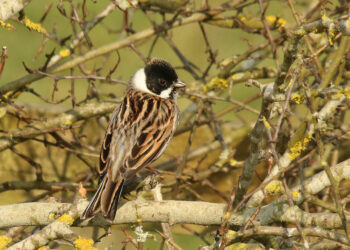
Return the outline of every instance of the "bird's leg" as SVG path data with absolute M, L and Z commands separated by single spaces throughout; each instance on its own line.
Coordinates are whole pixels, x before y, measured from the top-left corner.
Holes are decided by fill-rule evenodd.
M 153 195 L 152 191 L 160 182 L 160 176 L 158 172 L 158 174 L 152 173 L 154 174 L 149 175 L 138 185 L 137 190 L 137 199 L 145 200 L 146 199 L 153 199 L 151 198 Z
M 151 175 L 149 175 L 150 178 L 148 184 L 149 184 L 151 189 L 153 189 L 158 185 L 156 184 L 160 183 L 163 178 L 163 176 L 161 176 L 160 172 L 157 170 L 151 167 L 146 167 L 146 171 L 147 169 L 150 173 L 151 171 Z

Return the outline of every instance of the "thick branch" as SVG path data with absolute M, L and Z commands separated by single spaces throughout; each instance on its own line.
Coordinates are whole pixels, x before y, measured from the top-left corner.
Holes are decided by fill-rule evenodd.
M 162 222 L 172 224 L 179 224 L 177 223 L 208 225 L 220 225 L 226 210 L 226 204 L 192 201 L 137 201 L 131 201 L 126 203 L 118 209 L 114 224 L 136 223 L 140 221 L 147 222 Z M 52 214 L 59 215 L 67 211 L 71 208 L 71 204 L 63 203 L 24 203 L 19 204 L 0 206 L 0 228 L 4 228 L 18 226 L 41 225 L 46 225 L 50 223 L 54 220 Z M 296 218 L 290 214 L 295 210 L 290 210 L 283 197 L 261 208 L 255 219 L 254 225 L 267 225 L 274 222 L 286 221 L 290 223 Z M 296 207 L 299 222 L 307 226 L 316 225 L 327 228 L 338 227 L 342 225 L 341 221 L 338 214 L 326 213 L 316 214 L 300 212 L 301 210 Z M 311 194 L 315 194 L 319 192 L 321 187 L 326 187 L 315 183 L 326 183 L 327 176 L 324 171 L 304 182 L 304 190 Z M 229 219 L 229 225 L 242 226 L 256 212 L 257 208 L 253 207 L 251 208 L 247 207 L 241 213 L 232 213 Z M 336 173 L 338 178 L 350 178 L 350 159 L 347 160 L 331 168 L 335 175 Z M 76 221 L 75 226 L 105 226 L 109 222 L 104 221 L 101 217 L 97 216 L 91 220 L 86 222 Z M 77 209 L 77 213 L 81 215 L 88 203 L 84 198 L 78 202 Z M 297 191 L 301 187 L 297 187 L 292 190 Z
M 253 129 L 249 135 L 250 140 L 251 150 L 249 155 L 247 159 L 245 160 L 243 169 L 242 174 L 239 179 L 238 189 L 237 189 L 233 203 L 234 208 L 241 202 L 249 187 L 251 182 L 251 180 L 259 159 L 263 153 L 262 150 L 263 136 L 265 132 L 265 127 L 264 122 L 265 118 L 270 116 L 271 109 L 270 107 L 271 103 L 271 99 L 265 97 L 271 93 L 271 86 L 266 86 L 264 90 L 264 96 L 262 104 L 260 113 L 257 121 Z
M 196 201 L 175 201 L 171 200 L 161 201 L 136 201 L 127 202 L 118 209 L 116 218 L 112 224 L 124 224 L 145 222 L 179 224 L 220 225 L 222 218 L 225 214 L 225 210 L 226 204 L 222 204 Z M 48 203 L 38 202 L 36 203 L 28 203 L 0 206 L 0 228 L 5 228 L 19 226 L 44 226 L 52 223 L 55 219 L 54 214 L 58 216 L 70 210 L 72 204 L 64 203 Z M 282 222 L 295 223 L 292 213 L 287 203 L 281 203 L 275 202 L 261 208 L 254 221 L 254 225 L 268 225 L 275 222 Z M 303 225 L 309 226 L 316 225 L 326 228 L 340 228 L 342 224 L 338 214 L 334 213 L 306 213 L 297 208 L 299 220 Z M 241 213 L 232 213 L 229 219 L 230 226 L 241 226 L 245 224 L 257 210 L 257 208 L 247 208 Z M 76 221 L 73 226 L 106 226 L 111 224 L 101 217 L 97 216 L 89 221 Z M 80 216 L 88 204 L 87 200 L 83 199 L 78 202 L 77 212 Z M 348 215 L 347 219 L 350 219 Z

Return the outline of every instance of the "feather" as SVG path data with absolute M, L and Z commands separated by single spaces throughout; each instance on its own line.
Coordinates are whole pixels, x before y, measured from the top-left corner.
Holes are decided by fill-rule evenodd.
M 83 214 L 82 218 L 85 219 L 91 217 L 100 211 L 103 216 L 110 221 L 114 220 L 119 199 L 122 193 L 124 182 L 132 177 L 142 168 L 150 164 L 160 156 L 167 146 L 174 133 L 177 124 L 178 116 L 178 109 L 174 99 L 166 99 L 130 88 L 127 92 L 120 106 L 114 112 L 101 147 L 99 172 L 100 174 L 100 186 Z

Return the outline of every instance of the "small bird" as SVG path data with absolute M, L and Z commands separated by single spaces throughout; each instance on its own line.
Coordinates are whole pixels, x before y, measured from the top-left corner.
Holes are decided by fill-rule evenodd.
M 110 221 L 114 220 L 116 214 L 118 202 L 123 190 L 123 186 L 126 180 L 130 179 L 141 169 L 149 165 L 163 153 L 174 133 L 179 119 L 179 111 L 176 102 L 177 94 L 177 90 L 186 86 L 183 82 L 180 81 L 173 67 L 167 62 L 161 59 L 154 58 L 149 60 L 145 67 L 138 70 L 131 79 L 130 84 L 122 101 L 119 107 L 116 108 L 109 123 L 100 151 L 99 172 L 100 176 L 99 187 L 89 204 L 81 216 L 83 220 L 91 217 L 100 212 L 104 218 Z

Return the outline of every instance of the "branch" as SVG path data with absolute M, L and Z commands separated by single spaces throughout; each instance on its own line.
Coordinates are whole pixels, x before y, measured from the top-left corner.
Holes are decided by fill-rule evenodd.
M 168 223 L 171 225 L 184 223 L 187 224 L 210 225 L 220 225 L 221 220 L 225 213 L 225 208 L 226 204 L 194 201 L 175 201 L 171 200 L 161 201 L 144 201 L 137 200 L 130 201 L 121 206 L 117 211 L 116 218 L 112 224 L 122 224 L 146 222 Z M 55 219 L 53 215 L 60 215 L 70 210 L 72 205 L 67 203 L 49 203 L 37 202 L 35 203 L 26 203 L 0 206 L 0 228 L 5 228 L 17 226 L 43 226 L 52 223 Z M 243 225 L 245 222 L 256 210 L 255 208 L 248 208 L 242 213 L 236 213 L 231 215 L 229 219 L 229 224 L 234 225 Z M 274 220 L 275 215 L 270 205 L 262 209 L 256 218 L 258 224 L 264 225 Z M 72 225 L 77 226 L 107 226 L 111 224 L 106 221 L 99 215 L 88 221 L 77 221 Z M 81 215 L 88 204 L 87 199 L 80 199 L 77 204 L 77 214 Z M 275 209 L 279 208 L 281 204 L 276 204 Z
M 258 236 L 264 236 L 273 235 L 280 236 L 284 238 L 288 238 L 293 237 L 300 236 L 299 232 L 293 228 L 272 227 L 268 226 L 262 226 L 258 227 L 255 227 L 251 229 L 246 230 L 242 233 L 238 233 L 234 235 L 234 238 L 229 241 L 226 245 L 230 245 L 236 242 L 241 242 L 253 237 Z M 339 233 L 321 229 L 322 228 L 303 228 L 302 233 L 306 236 L 312 236 L 332 240 L 340 242 L 344 244 L 348 243 L 347 239 L 345 235 Z
M 61 222 L 55 221 L 50 224 L 44 228 L 44 229 L 13 245 L 6 249 L 8 250 L 27 249 L 38 249 L 39 247 L 47 245 L 51 240 L 58 239 L 65 239 L 65 240 L 69 239 L 73 240 L 73 236 L 75 235 L 71 229 L 70 228 L 68 224 Z
M 163 11 L 172 12 L 176 11 L 177 10 L 183 6 L 188 1 L 184 0 L 170 0 L 166 1 L 160 0 L 139 0 L 139 4 L 140 3 L 146 7 L 153 6 L 157 7 Z
M 346 36 L 350 36 L 350 25 L 348 21 L 340 21 L 332 20 L 328 18 L 325 21 L 323 17 L 322 19 L 314 22 L 302 25 L 292 33 L 292 36 L 290 37 L 290 41 L 284 54 L 284 59 L 279 71 L 277 77 L 275 81 L 275 91 L 278 91 L 278 89 L 285 89 L 281 87 L 284 82 L 286 76 L 290 67 L 294 61 L 296 56 L 297 48 L 299 42 L 301 38 L 302 38 L 309 33 L 313 32 L 320 33 L 327 29 L 331 27 L 336 31 L 341 33 Z
M 188 224 L 211 225 L 220 225 L 226 212 L 226 204 L 192 201 L 175 201 L 171 200 L 161 201 L 144 201 L 135 200 L 126 203 L 118 209 L 116 218 L 113 224 L 122 224 L 144 222 L 154 222 L 169 223 L 170 225 L 183 223 Z M 248 207 L 243 211 L 239 213 L 232 213 L 227 222 L 233 226 L 241 226 L 245 224 L 258 209 L 260 209 L 254 221 L 254 225 L 266 225 L 276 222 L 284 221 L 289 223 L 294 222 L 295 215 L 290 214 L 294 211 L 298 211 L 297 214 L 300 223 L 308 226 L 315 225 L 326 228 L 339 227 L 343 224 L 337 213 L 307 213 L 303 212 L 298 208 L 291 210 L 285 201 L 285 197 L 283 197 L 261 208 Z M 37 226 L 47 225 L 54 221 L 52 214 L 56 215 L 60 215 L 70 210 L 72 204 L 64 203 L 42 203 L 28 203 L 0 206 L 0 228 L 20 226 Z M 325 187 L 330 185 L 324 170 L 303 183 L 303 187 L 299 186 L 295 187 L 290 191 L 295 192 L 302 189 L 307 191 L 310 194 L 316 194 Z M 331 168 L 334 175 L 338 179 L 350 178 L 350 158 Z M 78 226 L 105 226 L 109 224 L 101 216 L 97 216 L 89 221 L 78 221 L 73 225 Z M 77 216 L 82 214 L 89 202 L 82 198 L 77 204 Z M 302 197 L 299 191 L 297 197 Z M 325 183 L 325 185 L 320 185 L 317 183 Z
M 115 9 L 116 9 L 116 3 L 112 2 L 103 10 L 92 19 L 85 24 L 84 30 L 80 31 L 70 43 L 67 47 L 68 48 L 76 48 L 85 36 L 87 32 L 91 30 L 107 16 Z M 65 58 L 60 54 L 62 53 L 58 53 L 51 58 L 48 64 L 48 68 L 56 64 L 62 59 Z
M 222 5 L 221 7 L 214 10 L 210 10 L 205 13 L 196 13 L 188 17 L 178 20 L 173 23 L 165 22 L 160 25 L 138 32 L 122 40 L 111 43 L 92 50 L 83 55 L 74 58 L 62 64 L 50 67 L 47 70 L 48 73 L 57 73 L 74 67 L 84 62 L 94 58 L 124 47 L 128 46 L 150 37 L 155 34 L 178 27 L 195 22 L 203 21 L 209 19 L 214 16 L 224 12 L 237 6 L 245 1 L 242 0 L 235 0 L 235 1 Z M 6 93 L 10 91 L 19 89 L 32 82 L 43 78 L 43 76 L 39 74 L 30 74 L 21 78 L 6 84 L 0 86 L 0 95 L 4 95 Z
M 137 200 L 127 202 L 118 209 L 115 219 L 112 224 L 130 224 L 144 222 L 177 224 L 220 225 L 223 217 L 226 212 L 226 204 L 195 201 L 176 201 L 172 200 L 160 201 L 142 201 Z M 6 228 L 18 226 L 44 226 L 54 222 L 55 218 L 70 210 L 72 205 L 68 203 L 54 203 L 34 202 L 0 206 L 0 228 Z M 261 208 L 252 223 L 257 226 L 270 224 L 276 222 L 281 222 L 295 223 L 295 216 L 291 212 L 289 205 L 285 203 L 274 202 Z M 300 223 L 309 226 L 316 225 L 326 228 L 338 228 L 342 226 L 342 222 L 337 213 L 306 213 L 297 208 L 297 211 Z M 228 221 L 230 226 L 241 226 L 245 224 L 257 210 L 257 208 L 246 208 L 242 213 L 232 213 Z M 106 226 L 111 225 L 100 216 L 97 216 L 88 221 L 82 221 L 78 220 L 72 225 L 81 227 L 92 226 Z M 81 215 L 88 204 L 87 199 L 80 199 L 77 204 L 77 216 Z M 347 218 L 349 221 L 350 217 L 348 214 Z
M 52 129 L 62 128 L 63 129 L 75 122 L 81 120 L 103 115 L 112 112 L 116 106 L 116 104 L 110 103 L 104 103 L 100 104 L 88 104 L 84 106 L 74 109 L 69 110 L 62 114 L 57 117 L 51 118 L 44 122 L 38 122 L 31 124 L 31 127 L 27 127 L 20 129 L 15 130 L 9 133 L 5 136 L 0 137 L 0 152 L 13 146 L 25 140 L 33 138 L 39 135 L 51 132 Z
M 12 1 L 4 0 L 0 0 L 0 20 L 5 21 L 9 18 L 17 13 L 25 7 L 31 0 L 10 0 Z
M 343 222 L 338 213 L 330 213 L 326 212 L 316 213 L 305 212 L 298 207 L 294 206 L 294 211 L 288 207 L 285 208 L 283 214 L 280 218 L 280 220 L 286 223 L 291 223 L 295 224 L 296 216 L 301 225 L 308 227 L 314 227 L 316 226 L 322 228 L 334 229 L 338 229 L 343 228 Z M 350 220 L 350 215 L 348 213 L 345 218 L 348 224 Z
M 25 190 L 29 191 L 35 189 L 46 190 L 50 191 L 71 190 L 75 190 L 78 188 L 79 184 L 75 183 L 65 182 L 66 183 L 58 182 L 48 182 L 28 181 L 10 181 L 8 182 L 0 183 L 0 193 L 3 192 L 11 190 Z
M 275 165 L 272 169 L 270 174 L 264 180 L 262 184 L 261 183 L 258 189 L 261 189 L 263 186 L 266 189 L 266 185 L 277 178 L 282 173 L 286 170 L 291 163 L 293 158 L 291 157 L 291 153 L 288 149 L 280 158 L 280 166 Z M 326 119 L 334 114 L 334 111 L 345 99 L 344 95 L 337 100 L 332 100 L 327 103 L 317 115 L 319 123 L 326 121 Z M 259 190 L 258 192 L 254 193 L 247 203 L 247 206 L 258 206 L 262 202 L 265 197 L 264 193 L 266 190 Z M 315 130 L 314 124 L 311 124 L 307 132 L 307 133 L 312 135 Z
M 253 129 L 249 135 L 251 149 L 248 158 L 245 160 L 242 172 L 242 174 L 239 178 L 239 182 L 237 190 L 232 205 L 235 211 L 241 203 L 251 183 L 251 180 L 259 159 L 263 152 L 262 145 L 263 147 L 263 136 L 265 132 L 265 127 L 264 120 L 270 117 L 272 99 L 267 97 L 271 94 L 271 86 L 267 85 L 264 89 L 263 94 L 263 99 L 261 107 L 261 111 L 258 118 L 256 123 Z

